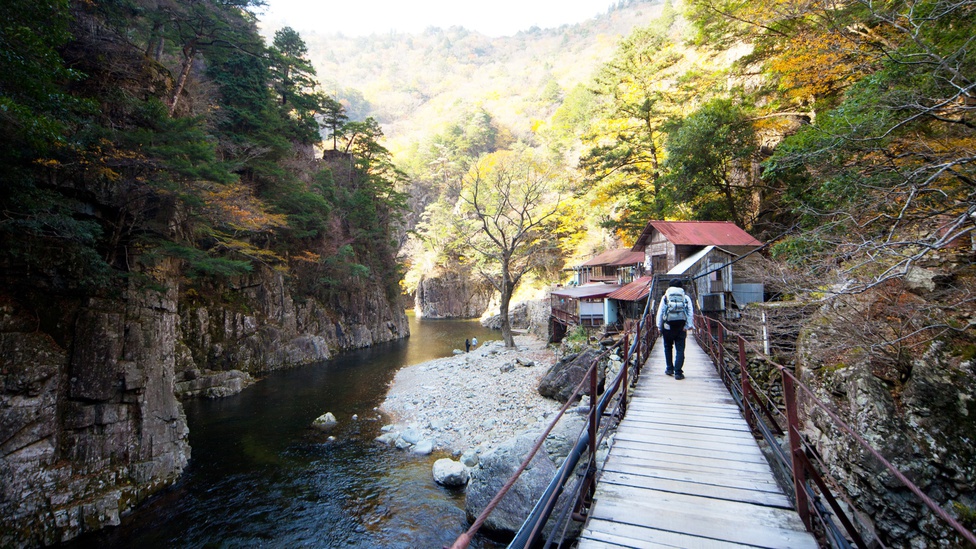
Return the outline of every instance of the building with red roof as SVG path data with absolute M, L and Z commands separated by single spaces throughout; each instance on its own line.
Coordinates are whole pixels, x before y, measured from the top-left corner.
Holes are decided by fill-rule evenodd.
M 731 222 L 691 221 L 667 221 L 651 220 L 633 246 L 631 251 L 644 253 L 646 269 L 652 274 L 662 274 L 708 246 L 716 246 L 737 256 L 743 255 L 763 246 L 762 243 Z

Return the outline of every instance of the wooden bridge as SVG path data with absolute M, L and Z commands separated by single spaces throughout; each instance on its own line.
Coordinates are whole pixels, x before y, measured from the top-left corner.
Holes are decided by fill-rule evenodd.
M 683 381 L 664 375 L 664 346 L 659 340 L 647 361 L 624 419 L 618 428 L 599 480 L 579 548 L 726 547 L 812 548 L 818 546 L 776 480 L 749 427 L 706 354 L 689 333 Z

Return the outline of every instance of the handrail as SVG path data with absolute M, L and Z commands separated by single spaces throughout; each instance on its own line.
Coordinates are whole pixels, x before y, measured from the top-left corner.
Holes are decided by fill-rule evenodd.
M 895 467 L 821 400 L 786 367 L 773 361 L 755 345 L 741 335 L 729 330 L 718 320 L 699 317 L 696 334 L 713 360 L 730 390 L 737 389 L 742 395 L 741 401 L 737 400 L 750 426 L 760 432 L 776 450 L 780 449 L 766 423 L 759 419 L 752 408 L 753 400 L 758 397 L 758 389 L 752 384 L 746 352 L 747 347 L 754 351 L 755 355 L 778 371 L 782 379 L 784 403 L 787 419 L 788 453 L 779 452 L 779 459 L 784 461 L 794 484 L 794 502 L 808 530 L 812 530 L 811 506 L 834 541 L 841 546 L 849 546 L 837 527 L 829 518 L 818 497 L 817 493 L 825 499 L 842 524 L 848 535 L 858 547 L 868 547 L 850 519 L 834 497 L 820 471 L 810 460 L 805 449 L 810 446 L 801 433 L 797 409 L 797 392 L 801 392 L 810 403 L 828 416 L 835 426 L 849 436 L 861 447 L 869 453 L 933 512 L 967 541 L 976 547 L 976 536 L 951 516 Z M 724 354 L 724 345 L 727 335 L 735 336 L 738 346 L 739 385 L 734 387 L 736 381 L 727 370 Z M 778 424 L 763 402 L 758 402 L 770 423 L 779 430 Z M 820 492 L 815 492 L 812 482 Z
M 564 461 L 509 546 L 510 549 L 520 549 L 531 547 L 541 533 L 553 510 L 566 480 L 576 468 L 584 452 L 590 448 L 589 466 L 587 472 L 592 484 L 595 473 L 595 450 L 601 441 L 597 435 L 600 420 L 618 390 L 623 389 L 617 406 L 625 410 L 628 387 L 639 373 L 642 365 L 656 337 L 656 328 L 648 313 L 654 293 L 654 280 L 649 283 L 648 298 L 643 315 L 633 331 L 627 331 L 620 340 L 599 354 L 593 361 L 572 394 L 541 435 L 513 475 L 493 498 L 465 533 L 457 538 L 449 549 L 466 549 L 474 536 L 539 451 L 548 435 L 582 391 L 584 384 L 590 384 L 590 409 L 587 424 L 570 453 Z M 603 358 L 621 347 L 625 350 L 621 370 L 596 404 L 597 368 Z M 581 492 L 578 497 L 586 496 Z

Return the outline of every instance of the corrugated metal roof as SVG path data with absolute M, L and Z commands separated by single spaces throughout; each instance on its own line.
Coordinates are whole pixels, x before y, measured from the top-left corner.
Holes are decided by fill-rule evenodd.
M 634 252 L 627 249 L 627 253 L 622 256 L 610 265 L 615 266 L 621 266 L 641 264 L 645 262 L 645 255 L 643 251 Z
M 762 243 L 731 222 L 685 221 L 650 221 L 633 247 L 634 251 L 642 250 L 650 238 L 652 231 L 658 230 L 671 244 L 680 245 L 705 246 L 709 245 L 726 246 L 762 246 Z
M 600 298 L 605 297 L 609 294 L 621 288 L 620 284 L 593 284 L 587 285 L 556 289 L 551 292 L 552 295 L 569 297 L 574 299 L 593 298 Z
M 606 251 L 583 263 L 581 266 L 600 266 L 604 265 L 613 266 L 618 266 L 642 263 L 645 260 L 643 251 L 636 252 L 629 249 L 618 249 Z
M 716 248 L 715 246 L 707 246 L 698 252 L 680 262 L 666 273 L 670 275 L 679 275 L 686 274 L 686 271 L 697 263 L 703 258 L 707 256 L 712 250 Z
M 645 276 L 639 278 L 619 289 L 611 293 L 606 297 L 622 301 L 628 301 L 635 302 L 645 298 L 649 293 L 650 286 L 653 276 Z

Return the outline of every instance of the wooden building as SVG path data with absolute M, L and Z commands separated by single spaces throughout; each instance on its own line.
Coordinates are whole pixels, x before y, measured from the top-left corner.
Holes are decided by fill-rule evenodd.
M 743 272 L 743 264 L 739 258 L 762 247 L 762 243 L 731 222 L 679 221 L 650 221 L 631 250 L 644 252 L 646 272 L 652 276 L 678 278 L 691 281 L 694 287 L 685 287 L 690 294 L 694 295 L 700 310 L 706 313 L 722 313 L 734 307 L 741 307 L 748 303 L 763 300 L 763 288 L 761 282 L 749 279 Z M 664 288 L 657 288 L 655 293 L 663 295 Z
M 587 261 L 571 269 L 574 271 L 573 284 L 580 286 L 595 282 L 626 284 L 643 275 L 644 265 L 644 255 L 642 251 L 627 249 L 616 249 L 606 251 Z

